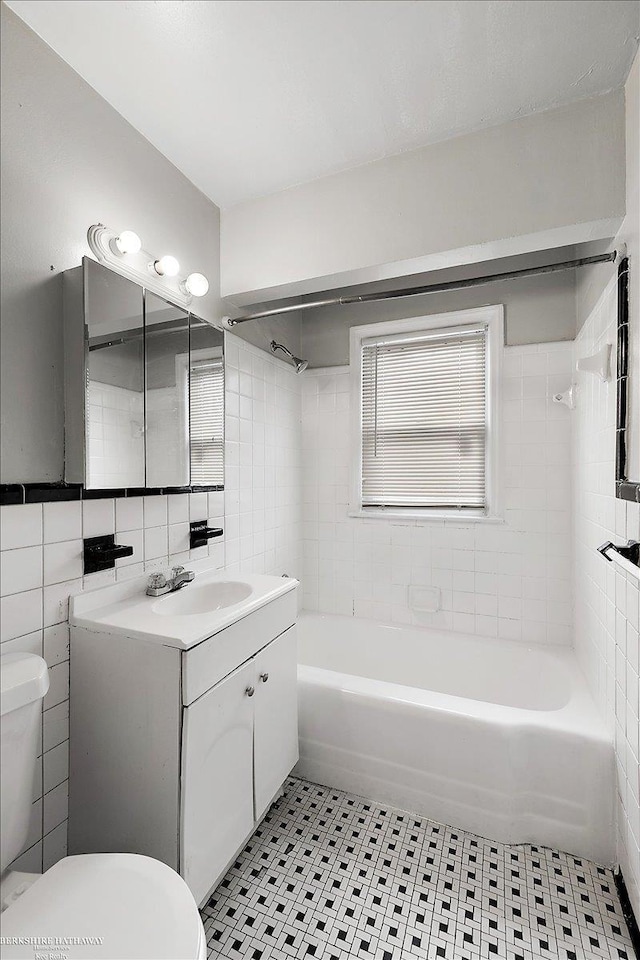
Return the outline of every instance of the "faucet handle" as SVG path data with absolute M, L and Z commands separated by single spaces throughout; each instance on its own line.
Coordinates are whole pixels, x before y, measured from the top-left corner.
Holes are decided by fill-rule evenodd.
M 148 587 L 152 589 L 159 589 L 165 587 L 167 582 L 164 574 L 161 573 L 150 574 L 148 582 Z
M 184 572 L 185 568 L 181 565 L 179 565 L 172 568 L 172 576 L 174 579 L 179 575 Z

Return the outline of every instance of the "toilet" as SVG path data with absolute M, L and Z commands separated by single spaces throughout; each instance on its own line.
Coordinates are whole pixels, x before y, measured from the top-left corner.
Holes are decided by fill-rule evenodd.
M 146 856 L 124 853 L 90 854 L 63 858 L 42 875 L 6 871 L 6 867 L 22 852 L 27 838 L 41 714 L 41 702 L 49 686 L 47 665 L 41 657 L 30 654 L 8 654 L 0 657 L 1 699 L 1 750 L 0 754 L 1 790 L 1 865 L 0 898 L 2 904 L 0 950 L 2 960 L 54 954 L 82 960 L 109 960 L 153 958 L 157 960 L 205 960 L 206 938 L 197 905 L 185 881 L 167 865 Z

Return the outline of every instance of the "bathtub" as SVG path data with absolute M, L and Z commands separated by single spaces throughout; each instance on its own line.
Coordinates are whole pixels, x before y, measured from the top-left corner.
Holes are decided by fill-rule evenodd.
M 348 617 L 303 613 L 298 620 L 300 758 L 295 773 L 312 781 L 356 793 L 501 842 L 545 845 L 607 865 L 614 863 L 613 797 L 615 778 L 613 745 L 603 726 L 572 651 L 426 629 L 387 625 Z

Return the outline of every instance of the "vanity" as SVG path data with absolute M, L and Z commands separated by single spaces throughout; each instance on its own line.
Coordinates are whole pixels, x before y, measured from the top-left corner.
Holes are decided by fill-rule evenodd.
M 233 581 L 218 573 L 203 572 L 184 588 L 159 597 L 146 596 L 144 582 L 132 581 L 81 594 L 70 600 L 71 660 L 70 748 L 69 853 L 134 852 L 158 858 L 179 872 L 202 905 L 266 813 L 298 758 L 295 618 L 297 580 L 255 575 Z

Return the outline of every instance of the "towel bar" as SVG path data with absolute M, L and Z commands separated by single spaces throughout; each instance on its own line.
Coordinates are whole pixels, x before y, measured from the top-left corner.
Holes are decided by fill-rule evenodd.
M 640 579 L 640 541 L 629 540 L 626 545 L 616 545 L 611 541 L 607 541 L 596 549 L 608 560 L 615 562 L 638 579 Z

